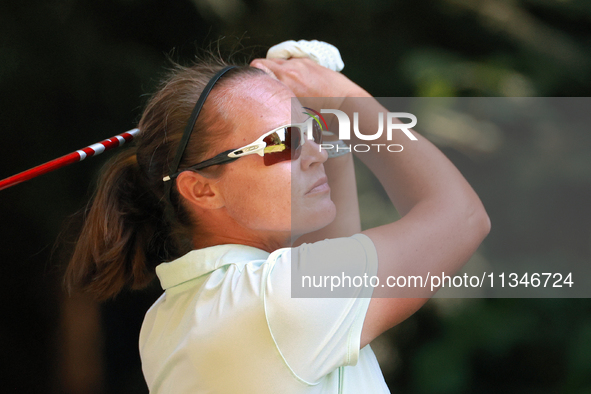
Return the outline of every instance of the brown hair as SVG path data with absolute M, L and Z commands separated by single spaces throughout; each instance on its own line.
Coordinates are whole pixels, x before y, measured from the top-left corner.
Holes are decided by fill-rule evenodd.
M 78 289 L 92 293 L 99 301 L 113 297 L 126 287 L 137 289 L 145 287 L 153 279 L 156 265 L 179 257 L 192 249 L 192 235 L 198 232 L 199 221 L 185 209 L 173 182 L 170 200 L 166 197 L 165 183 L 161 179 L 167 175 L 187 122 L 202 90 L 213 75 L 227 65 L 223 60 L 213 58 L 188 67 L 176 65 L 147 104 L 138 126 L 141 132 L 131 147 L 123 150 L 105 165 L 100 175 L 96 192 L 85 213 L 84 223 L 65 273 L 65 284 L 68 290 Z M 231 131 L 227 129 L 227 114 L 231 112 L 232 88 L 241 80 L 264 74 L 261 70 L 246 66 L 240 66 L 227 72 L 212 90 L 198 119 L 179 168 L 186 168 L 208 158 L 215 150 L 215 146 Z M 225 166 L 214 166 L 207 173 L 218 177 Z

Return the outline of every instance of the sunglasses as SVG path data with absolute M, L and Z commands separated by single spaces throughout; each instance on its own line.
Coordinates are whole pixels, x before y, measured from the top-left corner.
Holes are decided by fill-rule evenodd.
M 163 178 L 163 181 L 168 181 L 175 178 L 181 173 L 188 170 L 197 170 L 206 168 L 215 165 L 223 164 L 235 161 L 241 157 L 253 154 L 257 154 L 263 157 L 265 166 L 269 166 L 283 161 L 296 160 L 300 157 L 302 147 L 306 140 L 306 135 L 311 124 L 311 137 L 317 145 L 322 143 L 322 130 L 318 122 L 313 120 L 310 122 L 285 125 L 270 131 L 264 134 L 254 142 L 240 148 L 228 150 L 217 155 L 212 158 L 189 167 Z

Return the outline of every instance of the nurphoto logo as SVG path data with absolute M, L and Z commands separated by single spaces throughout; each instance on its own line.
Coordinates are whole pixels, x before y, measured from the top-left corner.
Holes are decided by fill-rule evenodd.
M 386 139 L 391 142 L 394 132 L 401 132 L 412 141 L 418 141 L 409 129 L 413 128 L 417 124 L 417 120 L 416 116 L 410 113 L 402 112 L 387 112 L 385 117 L 383 112 L 378 112 L 378 130 L 373 134 L 362 134 L 359 128 L 359 113 L 353 112 L 353 133 L 359 140 L 368 141 L 374 141 L 380 138 L 386 129 Z M 342 111 L 334 109 L 322 109 L 318 112 L 308 107 L 303 107 L 307 110 L 306 114 L 310 116 L 309 121 L 307 135 L 307 139 L 313 139 L 312 128 L 312 122 L 316 122 L 323 130 L 328 130 L 327 123 L 321 114 L 332 114 L 337 117 L 338 125 L 338 138 L 345 143 L 351 140 L 351 122 L 349 116 Z M 337 144 L 335 140 L 334 142 L 327 142 L 319 145 L 319 150 L 328 150 L 332 149 L 353 151 L 358 152 L 368 152 L 374 149 L 380 152 L 380 147 L 390 152 L 401 152 L 404 147 L 400 144 L 387 144 L 381 143 L 363 144 Z M 401 119 L 410 119 L 409 123 L 401 123 Z M 384 128 L 384 121 L 386 124 Z

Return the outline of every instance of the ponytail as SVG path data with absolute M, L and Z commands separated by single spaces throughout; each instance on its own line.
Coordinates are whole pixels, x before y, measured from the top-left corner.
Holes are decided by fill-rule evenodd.
M 103 169 L 95 195 L 86 214 L 84 224 L 69 265 L 66 271 L 65 282 L 68 289 L 82 288 L 95 295 L 96 299 L 103 300 L 113 297 L 126 287 L 137 289 L 145 287 L 153 279 L 155 266 L 164 260 L 175 246 L 170 244 L 170 229 L 161 205 L 150 191 L 143 178 L 137 162 L 136 149 L 131 148 L 123 151 Z

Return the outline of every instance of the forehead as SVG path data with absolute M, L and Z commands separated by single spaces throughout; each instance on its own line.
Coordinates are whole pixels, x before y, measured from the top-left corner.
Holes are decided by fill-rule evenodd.
M 231 119 L 235 130 L 255 127 L 257 135 L 264 134 L 266 127 L 270 130 L 276 127 L 284 125 L 292 122 L 292 102 L 296 95 L 283 83 L 267 76 L 262 76 L 242 81 L 234 87 L 232 95 L 233 96 L 232 103 L 233 111 Z

